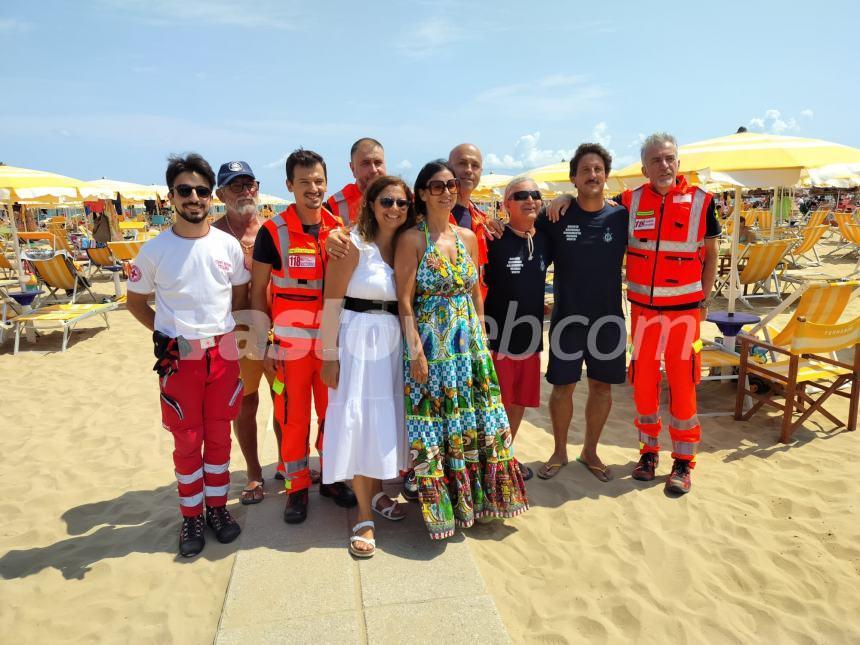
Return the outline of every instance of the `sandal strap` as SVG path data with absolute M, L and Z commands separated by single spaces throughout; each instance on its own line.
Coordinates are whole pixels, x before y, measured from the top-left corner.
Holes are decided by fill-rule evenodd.
M 359 541 L 364 543 L 375 548 L 376 544 L 375 543 L 375 539 L 371 538 L 366 538 L 358 535 L 350 536 L 350 542 L 353 543 Z
M 363 528 L 375 528 L 375 523 L 370 520 L 366 521 L 360 522 L 351 528 L 353 533 Z

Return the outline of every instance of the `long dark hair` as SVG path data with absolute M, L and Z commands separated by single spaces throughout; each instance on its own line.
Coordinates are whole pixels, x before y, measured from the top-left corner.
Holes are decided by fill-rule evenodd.
M 426 203 L 419 197 L 419 189 L 427 189 L 427 184 L 433 175 L 443 170 L 447 170 L 456 177 L 453 167 L 444 159 L 439 159 L 429 162 L 421 169 L 415 181 L 414 188 L 415 211 L 419 215 L 426 217 L 427 213 L 427 208 Z
M 364 193 L 362 199 L 357 217 L 357 230 L 362 239 L 367 242 L 372 242 L 375 238 L 379 228 L 373 206 L 380 194 L 387 188 L 391 186 L 399 186 L 403 189 L 409 204 L 404 222 L 395 233 L 394 240 L 403 231 L 415 225 L 416 217 L 412 192 L 401 178 L 394 176 L 387 175 L 378 178 L 373 181 Z

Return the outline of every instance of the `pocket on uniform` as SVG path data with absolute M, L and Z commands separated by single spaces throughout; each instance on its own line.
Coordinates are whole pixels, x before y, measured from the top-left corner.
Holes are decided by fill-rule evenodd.
M 164 428 L 172 431 L 180 428 L 185 418 L 185 416 L 179 401 L 161 391 L 160 396 L 160 403 L 162 415 L 162 423 Z

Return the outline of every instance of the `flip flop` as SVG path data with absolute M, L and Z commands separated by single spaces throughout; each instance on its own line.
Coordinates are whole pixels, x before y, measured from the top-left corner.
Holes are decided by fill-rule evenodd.
M 240 492 L 240 501 L 242 505 L 250 505 L 257 504 L 263 501 L 265 495 L 264 490 L 264 479 L 259 481 L 250 481 L 246 487 Z
M 600 481 L 606 483 L 612 479 L 612 474 L 608 466 L 603 467 L 590 465 L 577 456 L 576 461 L 580 463 L 585 467 Z
M 541 479 L 548 480 L 552 478 L 557 475 L 561 468 L 562 468 L 567 464 L 561 463 L 552 463 L 546 462 L 541 468 L 536 475 Z

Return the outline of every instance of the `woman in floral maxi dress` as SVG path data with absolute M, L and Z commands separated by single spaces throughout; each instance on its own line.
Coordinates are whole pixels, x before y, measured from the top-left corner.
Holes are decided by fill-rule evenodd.
M 497 377 L 488 351 L 480 317 L 483 311 L 476 270 L 477 241 L 472 231 L 452 225 L 449 220 L 459 185 L 450 166 L 442 160 L 425 164 L 415 183 L 415 208 L 423 219 L 419 226 L 402 234 L 397 246 L 395 262 L 395 279 L 405 346 L 405 402 L 407 435 L 419 490 L 419 503 L 431 538 L 440 539 L 453 536 L 455 526 L 468 527 L 481 517 L 504 518 L 516 516 L 528 508 L 524 482 L 512 453 L 510 428 L 501 400 Z

